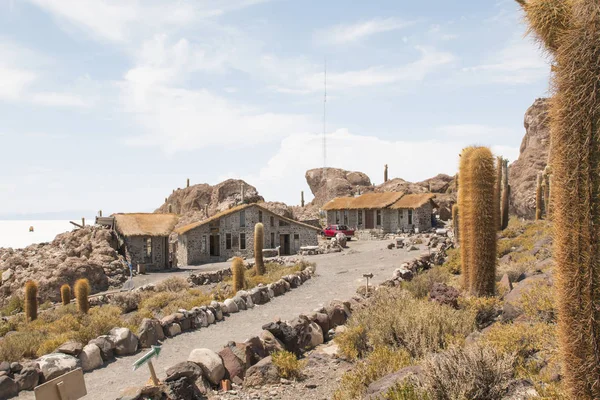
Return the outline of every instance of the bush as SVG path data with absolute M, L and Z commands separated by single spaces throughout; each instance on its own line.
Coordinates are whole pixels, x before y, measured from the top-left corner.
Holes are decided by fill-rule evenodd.
M 431 356 L 423 363 L 423 375 L 421 379 L 423 387 L 431 399 L 440 400 L 469 399 L 478 400 L 499 400 L 503 398 L 509 383 L 513 376 L 514 355 L 499 353 L 492 348 L 476 345 L 464 348 L 454 347 L 442 353 Z
M 362 326 L 348 327 L 344 332 L 335 336 L 334 340 L 338 347 L 339 354 L 349 360 L 354 360 L 365 356 L 369 349 L 366 329 Z
M 456 275 L 460 274 L 461 270 L 461 266 L 460 251 L 457 249 L 447 249 L 447 258 L 443 266 L 449 273 Z
M 302 370 L 307 362 L 298 360 L 295 354 L 282 349 L 281 351 L 277 351 L 271 354 L 273 364 L 277 367 L 279 376 L 286 379 L 292 379 L 297 380 L 302 378 Z
M 190 285 L 185 278 L 181 277 L 170 277 L 161 282 L 156 285 L 155 290 L 157 292 L 169 291 L 170 292 L 179 292 L 184 291 L 190 288 Z
M 475 317 L 473 312 L 469 310 L 456 310 L 446 306 L 424 300 L 416 299 L 406 291 L 394 289 L 380 289 L 373 296 L 369 307 L 358 310 L 354 312 L 348 324 L 349 328 L 360 326 L 365 326 L 369 343 L 373 347 L 388 346 L 394 348 L 404 348 L 414 358 L 419 358 L 430 352 L 434 352 L 445 348 L 450 344 L 457 340 L 463 339 L 472 332 L 475 326 Z
M 491 347 L 502 354 L 515 354 L 520 365 L 524 366 L 528 357 L 540 351 L 550 353 L 554 353 L 557 347 L 556 340 L 556 329 L 555 325 L 540 323 L 517 323 L 513 324 L 495 324 L 481 337 L 482 343 Z
M 418 274 L 410 281 L 402 282 L 401 287 L 411 293 L 414 297 L 419 299 L 428 297 L 432 288 L 435 283 L 448 283 L 450 279 L 450 275 L 448 271 L 443 268 L 436 267 Z
M 0 315 L 5 316 L 10 316 L 19 313 L 23 311 L 23 305 L 24 303 L 22 297 L 16 295 L 12 295 L 7 303 L 0 311 Z
M 410 365 L 411 359 L 410 355 L 407 351 L 400 349 L 394 349 L 387 347 L 378 347 L 366 358 L 358 362 L 353 369 L 347 372 L 342 376 L 339 387 L 334 394 L 333 400 L 347 400 L 361 398 L 369 384 L 379 379 L 388 374 L 395 372 L 404 367 Z
M 536 282 L 531 289 L 523 293 L 521 299 L 521 306 L 525 315 L 531 319 L 548 323 L 556 322 L 557 313 L 554 292 L 551 286 L 543 282 Z
M 383 400 L 430 400 L 430 398 L 426 392 L 417 384 L 408 380 L 402 382 L 395 385 L 384 395 Z
M 181 292 L 164 291 L 166 292 L 155 292 L 143 297 L 138 306 L 138 313 L 146 315 L 152 315 L 156 317 L 164 316 L 175 313 L 182 308 L 188 310 L 194 307 L 211 304 L 212 298 L 210 294 L 207 294 L 200 289 L 188 289 Z
M 41 332 L 34 332 L 16 332 L 4 338 L 0 344 L 0 359 L 4 361 L 13 362 L 17 362 L 25 358 L 36 358 L 38 355 L 38 349 L 43 341 L 45 340 L 45 335 Z
M 470 310 L 475 314 L 475 323 L 479 329 L 483 329 L 491 324 L 499 314 L 502 308 L 502 303 L 497 297 L 480 297 L 472 296 L 468 297 L 459 297 L 459 307 Z

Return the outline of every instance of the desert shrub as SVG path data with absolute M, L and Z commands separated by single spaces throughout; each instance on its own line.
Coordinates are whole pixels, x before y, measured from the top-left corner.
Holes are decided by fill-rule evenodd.
M 473 312 L 475 316 L 475 322 L 478 328 L 481 329 L 486 327 L 491 324 L 498 315 L 502 307 L 502 303 L 497 297 L 482 297 L 471 296 L 467 297 L 459 297 L 459 306 Z
M 335 342 L 338 346 L 338 353 L 347 359 L 352 360 L 364 357 L 369 349 L 367 334 L 366 329 L 362 326 L 358 326 L 350 327 L 340 334 L 336 335 L 334 339 Z
M 152 315 L 156 317 L 168 315 L 176 312 L 182 308 L 188 310 L 194 307 L 211 304 L 212 299 L 211 295 L 204 292 L 200 289 L 186 289 L 188 290 L 177 292 L 169 291 L 159 292 L 155 292 L 143 297 L 138 306 L 139 313 L 146 315 Z
M 422 384 L 431 399 L 440 400 L 469 399 L 476 400 L 491 400 L 502 399 L 513 375 L 514 356 L 496 351 L 492 348 L 478 345 L 474 345 L 466 347 L 454 347 L 442 353 L 436 354 L 428 358 L 423 364 Z
M 410 281 L 402 283 L 401 287 L 411 293 L 416 298 L 424 298 L 428 296 L 432 288 L 435 283 L 448 283 L 450 279 L 450 273 L 444 268 L 436 267 L 418 274 Z
M 497 246 L 497 254 L 499 258 L 500 258 L 516 250 L 513 241 L 504 239 L 506 240 L 499 240 Z
M 272 359 L 273 363 L 277 368 L 279 376 L 286 379 L 293 379 L 297 380 L 302 378 L 302 370 L 307 362 L 299 360 L 298 359 L 295 354 L 282 349 L 281 351 L 277 351 L 271 354 Z
M 190 288 L 190 286 L 186 279 L 182 277 L 171 277 L 162 281 L 155 286 L 155 291 L 159 292 L 166 291 L 174 292 L 178 292 L 186 290 Z
M 491 347 L 503 354 L 515 354 L 520 365 L 525 365 L 527 358 L 540 351 L 552 353 L 556 346 L 556 328 L 554 324 L 534 323 L 517 323 L 513 324 L 494 324 L 482 337 L 482 343 Z
M 398 383 L 397 383 L 391 388 L 387 392 L 384 396 L 382 400 L 430 400 L 430 398 L 426 392 L 416 383 L 408 379 Z
M 54 352 L 60 346 L 71 339 L 70 335 L 66 333 L 57 335 L 46 337 L 46 339 L 42 341 L 36 351 L 37 357 Z
M 525 315 L 531 319 L 549 323 L 556 321 L 557 314 L 554 291 L 551 286 L 543 282 L 536 282 L 531 289 L 523 293 L 521 299 L 521 306 Z
M 447 258 L 443 266 L 450 273 L 456 275 L 460 274 L 461 270 L 461 265 L 460 252 L 456 249 L 447 249 Z
M 81 326 L 80 328 L 73 338 L 83 343 L 86 343 L 90 340 L 101 335 L 108 334 L 112 328 L 122 326 L 122 322 L 120 317 L 121 313 L 120 307 L 109 305 L 91 308 L 89 313 L 81 318 Z
M 450 307 L 427 301 L 414 298 L 406 291 L 394 289 L 380 289 L 372 298 L 370 306 L 354 312 L 348 324 L 348 327 L 365 326 L 369 343 L 373 347 L 386 346 L 405 349 L 414 358 L 419 358 L 430 352 L 438 351 L 445 348 L 450 344 L 465 337 L 473 331 L 475 318 L 473 312 L 469 310 L 456 310 Z
M 535 270 L 535 262 L 530 261 L 520 262 L 514 261 L 510 261 L 507 263 L 500 263 L 497 269 L 496 279 L 499 280 L 506 274 L 507 274 L 511 282 L 517 282 L 523 273 Z
M 19 361 L 23 358 L 37 358 L 37 351 L 40 345 L 45 340 L 45 335 L 41 332 L 34 332 L 16 332 L 4 338 L 0 344 L 0 359 L 4 361 L 13 362 Z
M 353 369 L 345 373 L 341 379 L 340 384 L 333 397 L 334 400 L 347 400 L 360 398 L 365 391 L 368 385 L 388 374 L 395 372 L 404 367 L 410 365 L 411 359 L 410 355 L 407 351 L 400 349 L 395 349 L 388 347 L 376 347 L 368 357 L 358 362 Z
M 309 267 L 312 267 L 316 272 L 316 263 L 307 261 L 305 260 L 301 260 L 297 263 L 297 267 L 298 267 L 300 271 L 302 271 Z
M 18 295 L 12 295 L 9 299 L 5 306 L 0 310 L 0 315 L 4 316 L 8 316 L 16 314 L 22 312 L 24 303 L 23 298 Z
M 265 285 L 279 280 L 284 276 L 296 273 L 302 269 L 302 266 L 307 267 L 310 263 L 300 264 L 286 267 L 276 263 L 270 262 L 265 264 L 266 273 L 262 275 L 258 275 L 254 269 L 250 270 L 246 273 L 246 287 L 249 289 L 253 288 L 261 284 Z

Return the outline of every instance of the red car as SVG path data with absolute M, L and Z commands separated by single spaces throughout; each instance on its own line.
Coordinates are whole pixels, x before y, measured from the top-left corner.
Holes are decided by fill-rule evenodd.
M 336 236 L 337 233 L 343 233 L 347 238 L 349 241 L 354 235 L 354 230 L 348 228 L 347 226 L 343 225 L 330 225 L 325 228 L 322 232 L 322 236 L 327 238 L 331 238 Z

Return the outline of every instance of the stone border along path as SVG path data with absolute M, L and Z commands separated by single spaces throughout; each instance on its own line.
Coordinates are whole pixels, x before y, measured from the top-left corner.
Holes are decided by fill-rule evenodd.
M 165 369 L 187 358 L 193 349 L 206 348 L 218 352 L 230 341 L 242 342 L 248 338 L 259 333 L 266 321 L 279 319 L 291 320 L 299 314 L 326 304 L 331 300 L 349 298 L 355 294 L 357 286 L 364 284 L 363 273 L 373 273 L 372 285 L 379 284 L 386 280 L 395 269 L 403 263 L 419 256 L 418 252 L 409 252 L 402 250 L 387 250 L 388 241 L 376 241 L 366 242 L 354 241 L 349 244 L 350 249 L 342 253 L 334 253 L 308 257 L 310 261 L 317 262 L 317 279 L 311 279 L 304 283 L 302 290 L 289 291 L 286 295 L 273 298 L 269 303 L 257 306 L 236 316 L 195 331 L 185 332 L 165 342 L 159 358 L 153 362 L 160 380 L 165 378 Z M 85 378 L 88 394 L 84 399 L 116 399 L 122 389 L 132 386 L 142 386 L 149 378 L 148 368 L 141 368 L 132 372 L 132 363 L 139 358 L 140 354 L 117 358 L 117 360 L 100 368 L 85 374 Z M 35 399 L 32 391 L 22 391 L 17 398 L 31 400 Z

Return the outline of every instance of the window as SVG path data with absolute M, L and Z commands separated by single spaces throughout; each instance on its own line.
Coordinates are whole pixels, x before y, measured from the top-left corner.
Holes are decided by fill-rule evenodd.
M 343 218 L 344 224 L 348 224 L 348 210 L 344 210 Z
M 258 220 L 261 224 L 263 221 L 263 214 L 261 210 L 259 210 L 258 213 Z
M 289 223 L 288 222 L 283 220 L 279 220 L 279 225 L 280 227 L 285 226 L 289 226 Z
M 201 251 L 203 254 L 207 254 L 207 236 L 205 235 L 203 235 L 203 238 L 201 246 Z
M 240 227 L 244 227 L 246 226 L 245 211 L 246 210 L 242 210 L 241 212 L 240 210 Z
M 300 239 L 299 234 L 294 234 L 294 251 L 296 252 L 300 250 Z
M 226 249 L 229 250 L 232 248 L 232 238 L 231 233 L 227 233 L 226 236 Z
M 413 224 L 413 211 L 414 210 L 410 209 L 408 211 L 408 224 L 411 225 Z
M 270 216 L 270 226 L 273 227 L 275 226 L 275 221 L 273 216 Z
M 144 248 L 145 246 L 145 258 L 148 263 L 148 261 L 151 262 L 152 260 L 152 239 L 153 238 L 149 237 L 145 239 Z
M 335 223 L 338 224 L 340 223 L 340 211 L 336 211 Z
M 270 248 L 273 249 L 275 248 L 275 236 L 274 232 L 271 232 L 270 235 Z
M 240 250 L 245 250 L 246 248 L 246 237 L 245 233 L 240 233 Z
M 359 226 L 362 225 L 363 214 L 362 210 L 358 210 L 357 212 L 358 216 L 358 224 Z
M 376 224 L 377 226 L 381 226 L 381 210 L 377 210 L 376 213 Z

